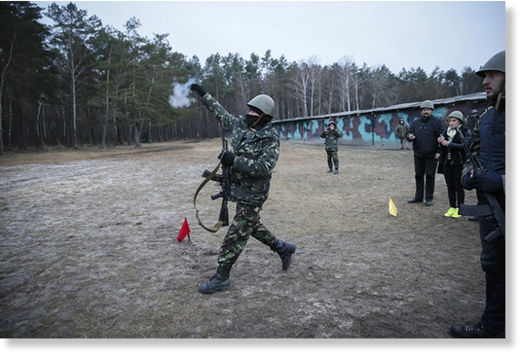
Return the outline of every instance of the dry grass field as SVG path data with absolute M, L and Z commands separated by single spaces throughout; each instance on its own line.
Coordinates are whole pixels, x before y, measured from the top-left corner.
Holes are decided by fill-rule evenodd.
M 196 288 L 214 274 L 218 249 L 226 230 L 211 235 L 196 224 L 192 198 L 203 170 L 215 167 L 220 144 L 218 140 L 144 145 L 141 149 L 122 147 L 112 149 L 86 148 L 76 151 L 55 149 L 29 153 L 8 153 L 0 158 L 0 334 L 1 338 L 361 338 L 444 338 L 451 323 L 478 321 L 484 305 L 484 274 L 480 271 L 478 225 L 463 218 L 456 220 L 442 216 L 449 206 L 443 176 L 437 175 L 434 206 L 405 203 L 414 193 L 413 152 L 340 146 L 340 174 L 327 174 L 326 155 L 322 146 L 282 142 L 280 158 L 273 174 L 270 196 L 262 212 L 262 222 L 278 237 L 298 245 L 290 270 L 282 272 L 279 257 L 252 237 L 231 272 L 231 290 L 210 295 L 199 294 Z M 198 199 L 203 219 L 209 224 L 216 220 L 220 202 L 208 199 L 218 188 L 209 184 Z M 191 239 L 178 243 L 175 238 L 186 216 L 191 228 Z M 397 218 L 389 215 L 387 204 L 392 195 L 398 210 Z M 467 203 L 475 203 L 474 192 L 467 192 Z

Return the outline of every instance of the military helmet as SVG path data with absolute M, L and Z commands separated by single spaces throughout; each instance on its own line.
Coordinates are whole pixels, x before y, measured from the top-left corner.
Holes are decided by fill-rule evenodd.
M 420 109 L 427 108 L 428 108 L 433 110 L 434 108 L 433 102 L 429 100 L 425 100 L 420 106 Z
M 263 112 L 263 113 L 272 117 L 274 117 L 275 113 L 275 103 L 273 99 L 269 96 L 265 94 L 261 94 L 256 96 L 247 103 L 248 106 L 251 106 L 258 109 Z
M 333 119 L 331 119 L 331 121 L 330 119 L 327 125 L 327 126 L 331 124 L 332 124 L 336 125 L 334 126 L 337 127 L 337 122 Z
M 480 68 L 476 73 L 478 75 L 482 77 L 484 77 L 486 71 L 496 71 L 503 72 L 505 75 L 505 51 L 501 51 L 496 54 L 492 57 L 482 66 Z
M 474 108 L 471 112 L 472 115 L 474 115 L 478 114 L 478 111 L 475 109 Z
M 464 123 L 464 116 L 462 112 L 457 110 L 452 112 L 448 115 L 448 118 L 455 118 L 459 120 L 463 123 Z

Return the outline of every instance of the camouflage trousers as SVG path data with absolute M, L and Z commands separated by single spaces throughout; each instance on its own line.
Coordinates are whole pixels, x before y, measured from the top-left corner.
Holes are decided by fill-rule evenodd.
M 336 151 L 326 151 L 327 153 L 327 161 L 329 169 L 332 169 L 334 164 L 336 170 L 339 169 L 339 163 L 338 152 Z
M 261 207 L 237 203 L 236 208 L 236 213 L 222 244 L 219 252 L 218 263 L 223 264 L 233 265 L 246 245 L 250 235 L 264 244 L 270 246 L 274 243 L 275 237 L 260 221 L 260 214 Z

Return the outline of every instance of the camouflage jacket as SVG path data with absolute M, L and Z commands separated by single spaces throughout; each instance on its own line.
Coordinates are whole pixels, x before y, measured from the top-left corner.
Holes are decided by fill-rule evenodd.
M 397 137 L 401 140 L 405 139 L 406 137 L 406 135 L 409 129 L 408 125 L 399 123 L 396 127 L 395 129 L 395 133 Z
M 467 125 L 472 133 L 474 129 L 479 129 L 480 121 L 480 116 L 475 114 L 476 115 L 470 115 L 467 119 Z
M 249 205 L 262 206 L 268 196 L 272 172 L 278 159 L 280 150 L 280 137 L 270 123 L 260 130 L 255 132 L 248 128 L 244 117 L 237 117 L 227 112 L 225 108 L 208 93 L 203 96 L 202 101 L 219 122 L 225 136 L 231 137 L 231 148 L 236 156 L 231 169 L 231 201 Z
M 473 127 L 471 130 L 471 139 L 468 145 L 471 156 L 477 159 L 479 154 L 480 148 L 480 126 L 482 114 L 474 123 Z M 463 166 L 462 176 L 468 173 L 474 169 L 468 156 Z
M 337 151 L 338 149 L 338 143 L 337 143 L 339 138 L 342 137 L 342 133 L 336 128 L 333 130 L 326 130 L 321 133 L 321 138 L 325 138 L 325 143 L 324 141 L 326 151 Z

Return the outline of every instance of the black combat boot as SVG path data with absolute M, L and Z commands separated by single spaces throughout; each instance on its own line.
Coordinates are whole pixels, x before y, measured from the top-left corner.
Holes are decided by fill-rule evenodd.
M 459 338 L 505 338 L 505 331 L 499 331 L 490 328 L 482 323 L 477 324 L 472 326 L 467 326 L 455 325 L 451 326 L 450 330 L 450 334 L 454 337 Z
M 271 246 L 271 249 L 278 253 L 282 261 L 282 269 L 286 271 L 289 267 L 291 263 L 292 255 L 295 251 L 296 250 L 296 246 L 295 245 L 291 243 L 287 243 L 275 238 L 274 242 Z
M 218 267 L 215 275 L 206 283 L 200 286 L 198 290 L 202 293 L 206 294 L 210 294 L 214 292 L 219 291 L 227 290 L 230 286 L 229 273 L 230 275 L 231 265 L 223 264 Z

